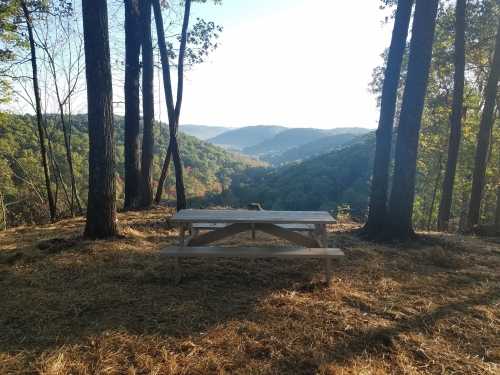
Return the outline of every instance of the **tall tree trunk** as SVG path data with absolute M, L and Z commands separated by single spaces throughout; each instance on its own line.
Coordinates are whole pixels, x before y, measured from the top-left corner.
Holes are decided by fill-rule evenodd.
M 48 163 L 47 151 L 43 126 L 43 121 L 38 75 L 36 48 L 33 33 L 33 28 L 31 14 L 25 1 L 21 1 L 21 5 L 27 26 L 31 57 L 32 73 L 33 85 L 35 101 L 37 125 L 40 147 L 42 165 L 44 173 L 50 219 L 52 221 L 56 220 L 57 210 L 52 190 L 50 175 L 50 171 Z
M 362 234 L 368 238 L 372 238 L 378 234 L 382 228 L 387 214 L 387 198 L 389 178 L 389 170 L 394 120 L 401 69 L 408 33 L 413 4 L 414 0 L 400 0 L 397 7 L 394 25 L 385 74 L 382 92 L 379 123 L 376 135 L 376 149 L 374 162 L 369 211 L 367 222 L 363 230 Z
M 125 194 L 124 209 L 138 208 L 140 200 L 140 160 L 139 151 L 140 115 L 140 86 L 139 82 L 140 78 L 140 60 L 141 38 L 142 40 L 140 9 L 139 0 L 125 0 L 125 52 L 126 56 L 125 61 L 125 142 L 124 146 L 125 158 Z
M 160 4 L 158 0 L 152 0 L 158 38 L 158 42 L 161 58 L 165 96 L 169 121 L 170 144 L 175 171 L 176 185 L 177 211 L 187 207 L 186 201 L 182 167 L 177 136 L 183 92 L 184 59 L 187 40 L 187 31 L 189 23 L 191 0 L 185 0 L 185 6 L 179 53 L 178 65 L 177 100 L 174 106 L 172 87 L 170 73 L 170 67 L 166 43 Z
M 443 155 L 441 152 L 439 155 L 438 166 L 438 170 L 435 181 L 432 196 L 431 203 L 429 209 L 428 217 L 427 222 L 427 230 L 430 231 L 432 222 L 432 216 L 434 212 L 434 208 L 435 204 L 440 181 L 442 172 L 442 163 Z
M 413 235 L 412 218 L 414 200 L 416 167 L 419 135 L 426 93 L 431 60 L 438 5 L 439 0 L 417 0 L 412 32 L 407 78 L 404 93 L 396 146 L 394 176 L 389 205 L 388 225 L 384 232 L 384 237 L 391 239 L 407 240 Z
M 151 0 L 143 0 L 141 4 L 142 36 L 142 64 L 143 68 L 142 79 L 143 111 L 143 131 L 142 148 L 141 171 L 141 207 L 146 208 L 153 204 L 152 170 L 153 166 L 154 144 L 154 82 L 154 73 L 153 52 L 151 28 Z
M 172 153 L 172 150 L 171 143 L 169 143 L 166 156 L 163 163 L 162 168 L 161 174 L 159 179 L 155 198 L 155 202 L 156 204 L 160 204 L 163 192 L 164 186 L 167 176 Z
M 1 191 L 0 192 L 0 230 L 6 230 L 7 228 L 7 211 L 6 206 L 4 201 L 4 197 Z
M 176 188 L 177 210 L 179 211 L 187 207 L 183 177 L 183 171 L 177 137 L 178 131 L 183 97 L 184 77 L 184 64 L 187 41 L 191 4 L 191 0 L 185 0 L 185 4 L 183 22 L 180 45 L 177 70 L 178 74 L 177 85 L 177 97 L 175 109 L 175 121 L 176 127 L 172 147 L 172 154 L 176 177 Z
M 85 231 L 85 236 L 93 239 L 111 237 L 118 234 L 118 226 L 116 214 L 116 202 L 115 159 L 112 102 L 112 83 L 108 29 L 107 1 L 99 0 L 82 0 L 84 39 L 87 86 L 88 109 L 89 149 L 89 186 L 87 216 Z
M 56 188 L 60 183 L 65 199 L 69 208 L 71 205 L 71 201 L 66 184 L 64 181 L 61 170 L 57 161 L 52 147 L 52 143 L 47 129 L 46 123 L 44 123 L 44 130 L 45 136 L 47 140 L 48 150 L 49 159 L 51 163 L 54 181 L 56 182 Z M 55 204 L 57 208 L 57 199 L 55 199 Z
M 490 142 L 492 128 L 494 123 L 494 113 L 500 70 L 500 21 L 496 37 L 495 50 L 485 93 L 485 101 L 480 125 L 480 129 L 477 138 L 477 143 L 471 195 L 469 206 L 467 230 L 471 230 L 475 226 L 479 224 L 480 214 L 480 209 L 483 192 L 489 146 Z
M 498 185 L 496 191 L 496 196 L 497 200 L 496 201 L 495 220 L 495 228 L 498 233 L 500 233 L 500 185 Z
M 61 125 L 63 130 L 66 158 L 68 165 L 70 175 L 71 193 L 71 205 L 72 215 L 74 214 L 75 206 L 76 204 L 76 209 L 79 214 L 83 214 L 81 203 L 76 184 L 76 180 L 74 170 L 72 155 L 72 150 L 70 133 L 68 129 L 68 125 L 65 120 L 64 116 L 64 112 L 61 112 Z M 63 111 L 62 107 L 59 111 Z
M 75 206 L 80 215 L 83 211 L 77 189 L 72 156 L 71 143 L 71 131 L 70 129 L 71 125 L 66 122 L 64 107 L 64 101 L 70 101 L 71 92 L 63 101 L 60 92 L 57 77 L 58 73 L 52 54 L 46 47 L 45 49 L 46 55 L 47 57 L 54 83 L 54 88 L 58 104 L 61 126 L 63 133 L 64 142 L 66 159 L 68 166 L 70 176 L 71 194 L 70 212 L 73 217 L 75 213 Z
M 466 0 L 457 0 L 455 15 L 455 40 L 454 63 L 455 68 L 454 77 L 454 86 L 452 112 L 450 119 L 450 132 L 447 163 L 442 189 L 438 218 L 438 231 L 447 231 L 451 210 L 456 169 L 458 160 L 461 136 L 462 119 L 465 76 L 465 40 L 466 18 Z

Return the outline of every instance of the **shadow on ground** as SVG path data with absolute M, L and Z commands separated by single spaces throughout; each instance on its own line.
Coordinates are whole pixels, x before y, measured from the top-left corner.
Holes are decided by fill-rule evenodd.
M 0 373 L 25 373 L 36 372 L 48 374 L 93 373 L 241 373 L 286 374 L 385 372 L 428 373 L 443 372 L 496 373 L 500 359 L 497 337 L 500 328 L 499 299 L 500 291 L 498 246 L 478 240 L 430 235 L 431 240 L 417 245 L 385 246 L 365 243 L 348 234 L 331 233 L 331 239 L 346 251 L 346 258 L 334 266 L 335 276 L 329 289 L 322 284 L 322 263 L 317 260 L 211 260 L 195 259 L 183 260 L 183 281 L 178 287 L 173 285 L 171 260 L 160 257 L 157 251 L 173 241 L 176 233 L 164 223 L 165 211 L 154 210 L 147 213 L 122 214 L 125 237 L 111 241 L 86 242 L 80 239 L 81 221 L 19 232 L 13 231 L 0 235 L 5 245 L 0 254 Z M 260 245 L 281 245 L 268 237 L 259 235 Z M 241 234 L 232 244 L 250 241 L 247 234 Z

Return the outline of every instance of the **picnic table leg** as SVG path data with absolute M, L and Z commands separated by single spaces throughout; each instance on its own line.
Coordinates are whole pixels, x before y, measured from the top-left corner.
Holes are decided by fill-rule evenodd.
M 328 235 L 327 228 L 325 224 L 321 224 L 320 227 L 321 244 L 323 248 L 328 248 Z M 331 280 L 331 259 L 327 256 L 325 254 L 325 265 L 326 281 L 327 285 L 329 285 Z
M 174 270 L 175 278 L 175 284 L 179 284 L 181 280 L 182 275 L 181 272 L 180 257 L 178 256 L 176 257 L 175 258 L 175 272 Z M 185 232 L 186 228 L 185 224 L 180 224 L 179 229 L 179 247 L 182 249 L 185 245 Z

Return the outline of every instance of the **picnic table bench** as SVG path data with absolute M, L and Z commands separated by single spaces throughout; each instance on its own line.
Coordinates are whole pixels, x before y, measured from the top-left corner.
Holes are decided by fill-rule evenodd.
M 331 278 L 331 269 L 330 262 L 331 258 L 340 257 L 344 255 L 340 249 L 328 247 L 327 225 L 336 222 L 328 212 L 318 211 L 275 211 L 187 209 L 180 211 L 169 220 L 179 227 L 179 246 L 165 249 L 162 254 L 176 258 L 176 281 L 180 281 L 180 272 L 179 257 L 249 257 L 254 258 L 277 257 L 317 257 L 325 259 L 326 277 L 328 283 Z M 271 248 L 249 247 L 216 247 L 207 245 L 246 231 L 260 231 L 291 242 L 300 247 L 279 247 Z M 309 232 L 309 237 L 299 232 Z M 186 236 L 187 231 L 190 235 Z

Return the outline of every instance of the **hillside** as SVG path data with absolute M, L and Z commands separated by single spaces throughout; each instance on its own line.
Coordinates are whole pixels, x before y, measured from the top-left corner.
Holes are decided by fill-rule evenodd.
M 298 210 L 336 210 L 340 206 L 349 206 L 352 214 L 359 217 L 364 215 L 367 207 L 371 171 L 375 146 L 373 133 L 360 138 L 355 142 L 343 148 L 300 163 L 274 169 L 250 170 L 241 175 L 234 177 L 231 189 L 233 204 L 243 206 L 250 202 L 260 202 L 265 209 Z
M 293 153 L 288 156 L 283 156 L 282 160 L 286 162 L 300 159 L 303 153 L 305 157 L 312 156 L 315 152 L 313 148 L 308 149 L 304 147 L 309 144 L 313 147 L 320 146 L 324 148 L 316 154 L 331 150 L 321 144 L 317 145 L 313 143 L 331 136 L 350 134 L 355 135 L 361 135 L 366 133 L 370 130 L 362 128 L 343 128 L 327 129 L 305 128 L 291 128 L 279 133 L 270 139 L 262 141 L 258 144 L 243 149 L 244 153 L 249 155 L 256 156 L 263 160 L 272 161 L 275 159 L 280 160 L 280 155 L 292 149 L 305 146 L 296 153 L 300 156 L 295 159 Z M 332 138 L 329 140 L 336 144 L 337 142 Z M 343 141 L 339 139 L 339 145 Z
M 309 128 L 290 128 L 292 129 L 287 129 L 277 134 L 273 137 L 262 141 L 255 145 L 244 148 L 243 151 L 245 154 L 262 157 L 266 155 L 274 154 L 278 154 L 295 147 L 311 142 L 327 135 L 328 131 L 319 129 Z
M 260 159 L 277 166 L 291 162 L 302 161 L 317 156 L 328 153 L 351 142 L 359 136 L 355 134 L 348 133 L 346 134 L 339 134 L 326 136 L 300 146 L 292 148 L 279 154 L 274 154 L 266 155 Z
M 43 186 L 43 172 L 40 167 L 38 149 L 38 143 L 32 116 L 25 116 L 0 114 L 0 196 L 8 207 L 8 225 L 44 222 L 47 218 L 42 193 L 34 186 Z M 191 136 L 181 133 L 179 140 L 184 169 L 185 184 L 188 198 L 202 197 L 208 193 L 218 193 L 228 187 L 234 174 L 241 174 L 245 169 L 265 165 L 246 156 L 235 154 Z M 72 137 L 74 164 L 77 188 L 84 204 L 86 200 L 88 181 L 88 140 L 86 115 L 75 115 L 72 120 L 73 126 Z M 48 115 L 48 129 L 54 154 L 64 180 L 68 181 L 68 170 L 64 152 L 62 134 L 57 122 L 58 117 Z M 124 155 L 123 151 L 124 135 L 124 117 L 115 116 L 115 125 L 117 180 L 117 197 L 120 202 L 123 198 Z M 154 182 L 157 181 L 168 144 L 167 126 L 163 124 L 160 129 L 157 123 L 155 127 L 155 153 L 153 165 Z M 172 199 L 175 190 L 172 169 L 171 167 L 166 186 L 168 193 L 165 198 Z M 61 191 L 59 198 L 64 215 L 64 196 Z
M 232 130 L 232 129 L 228 127 L 212 126 L 198 125 L 184 124 L 179 126 L 179 131 L 181 132 L 195 137 L 201 140 L 207 140 L 211 138 L 215 137 L 225 132 Z
M 56 224 L 15 228 L 0 232 L 0 374 L 37 374 L 52 375 L 75 374 L 361 374 L 498 374 L 500 317 L 498 306 L 500 271 L 500 245 L 491 241 L 455 235 L 423 234 L 421 240 L 402 245 L 373 244 L 361 241 L 345 231 L 356 227 L 349 223 L 331 227 L 330 241 L 345 252 L 345 260 L 331 264 L 335 277 L 330 288 L 323 283 L 324 263 L 316 259 L 271 259 L 250 261 L 245 259 L 182 259 L 184 275 L 181 285 L 174 285 L 172 277 L 174 262 L 161 256 L 159 250 L 175 243 L 177 234 L 164 220 L 173 212 L 161 208 L 149 211 L 118 214 L 123 236 L 112 240 L 91 242 L 81 239 L 84 223 L 82 218 L 61 221 Z M 281 242 L 259 232 L 253 243 L 247 233 L 236 236 L 232 242 L 256 246 L 284 246 Z
M 247 147 L 253 146 L 265 140 L 273 137 L 286 129 L 285 127 L 275 126 L 260 125 L 258 126 L 252 126 L 244 127 L 228 131 L 208 140 L 212 144 L 218 145 L 227 149 L 241 150 Z

